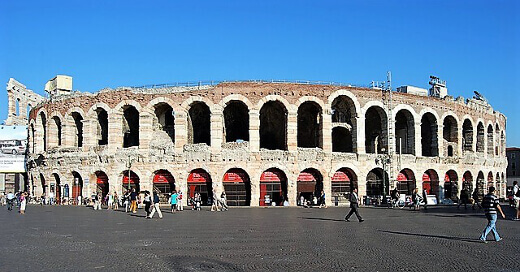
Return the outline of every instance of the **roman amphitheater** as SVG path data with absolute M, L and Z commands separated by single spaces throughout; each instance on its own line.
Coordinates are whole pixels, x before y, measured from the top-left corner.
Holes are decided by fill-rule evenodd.
M 492 108 L 480 94 L 470 99 L 450 97 L 443 84 L 444 93 L 432 93 L 439 81 L 433 83 L 432 89 L 415 92 L 402 88 L 390 92 L 384 88 L 296 82 L 238 81 L 178 86 L 171 85 L 109 89 L 104 89 L 92 94 L 60 90 L 59 83 L 49 87 L 50 98 L 43 99 L 28 112 L 29 150 L 27 165 L 27 190 L 37 196 L 52 192 L 61 197 L 89 196 L 96 192 L 122 192 L 128 188 L 161 192 L 164 200 L 172 190 L 182 190 L 188 197 L 200 191 L 205 205 L 213 193 L 226 192 L 230 205 L 243 206 L 282 205 L 286 199 L 290 206 L 296 206 L 301 195 L 308 199 L 324 191 L 327 205 L 347 203 L 344 194 L 357 187 L 360 195 L 373 200 L 395 187 L 402 193 L 409 195 L 414 188 L 425 189 L 441 203 L 456 201 L 462 187 L 472 191 L 476 188 L 483 194 L 489 185 L 499 187 L 500 196 L 504 198 L 506 169 L 505 140 L 506 117 Z M 26 109 L 21 97 L 25 92 L 21 88 L 8 88 L 10 113 L 16 111 L 14 104 L 21 103 L 17 108 Z

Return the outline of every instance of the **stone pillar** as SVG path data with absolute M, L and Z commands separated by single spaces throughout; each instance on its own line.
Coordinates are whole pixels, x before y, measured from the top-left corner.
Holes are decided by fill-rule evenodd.
M 85 148 L 85 150 L 89 150 L 93 147 L 97 146 L 98 142 L 97 135 L 97 125 L 96 120 L 88 119 L 84 119 L 83 124 L 83 145 Z
M 365 137 L 365 121 L 364 114 L 361 116 L 356 117 L 356 134 L 357 142 L 356 140 L 357 149 L 357 153 L 360 154 L 366 154 Z
M 251 192 L 251 201 L 250 206 L 257 207 L 259 206 L 260 190 L 260 181 L 259 179 L 261 174 L 259 173 L 254 172 L 250 174 Z
M 439 157 L 441 158 L 445 157 L 444 147 L 444 143 L 443 132 L 444 125 L 439 124 L 438 127 L 437 135 L 438 143 L 438 149 Z
M 324 110 L 325 113 L 322 116 L 322 143 L 323 152 L 325 152 L 325 154 L 331 154 L 332 152 L 332 116 L 330 113 L 330 109 Z
M 174 123 L 175 131 L 175 153 L 180 154 L 182 154 L 184 145 L 188 144 L 187 143 L 187 116 L 186 112 L 182 111 L 177 111 L 179 112 L 175 112 L 175 125 Z
M 150 143 L 153 139 L 152 140 L 153 128 L 153 119 L 151 115 L 147 113 L 144 113 L 140 115 L 139 133 L 140 131 L 139 138 L 139 149 L 149 149 Z
M 421 133 L 421 123 L 419 119 L 419 122 L 415 122 L 414 125 L 414 130 L 415 138 L 414 136 L 415 144 L 414 142 L 415 153 L 414 153 L 416 157 L 421 157 L 422 155 L 422 145 L 421 138 L 422 140 Z
M 108 148 L 111 150 L 116 150 L 122 148 L 123 144 L 123 143 L 122 120 L 123 116 L 122 112 L 116 112 L 114 113 L 109 115 L 108 126 Z
M 215 111 L 211 113 L 210 122 L 210 131 L 211 145 L 210 149 L 213 154 L 220 154 L 222 148 L 223 138 L 223 116 L 222 111 L 214 112 L 217 110 L 213 110 Z
M 292 110 L 288 109 L 287 124 L 287 132 L 286 130 L 287 137 L 287 150 L 290 151 L 296 152 L 297 150 L 297 112 Z
M 260 124 L 259 111 L 257 110 L 250 109 L 249 116 L 250 120 L 249 121 L 250 125 L 249 132 L 250 141 L 249 143 L 251 152 L 258 152 L 260 148 L 260 132 L 259 134 Z

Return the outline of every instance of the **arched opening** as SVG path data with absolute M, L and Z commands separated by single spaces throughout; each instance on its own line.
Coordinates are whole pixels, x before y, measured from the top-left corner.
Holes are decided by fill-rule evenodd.
M 338 203 L 347 203 L 348 201 L 347 196 L 352 192 L 354 188 L 358 188 L 358 181 L 357 176 L 353 170 L 345 167 L 340 169 L 335 172 L 332 178 L 331 183 L 331 191 L 334 202 L 337 198 Z
M 463 124 L 462 134 L 463 146 L 463 151 L 466 152 L 472 152 L 473 150 L 473 127 L 471 122 L 469 119 L 465 119 L 464 123 Z
M 471 194 L 473 190 L 473 177 L 470 171 L 466 171 L 463 175 L 462 180 L 462 190 L 465 190 Z
M 382 151 L 383 149 L 387 150 L 387 119 L 385 111 L 379 107 L 375 106 L 369 108 L 365 115 L 365 141 L 366 153 L 386 153 Z
M 30 112 L 32 108 L 31 104 L 27 104 L 26 111 L 26 118 L 29 119 L 30 113 Z
M 439 197 L 439 179 L 438 175 L 436 171 L 432 169 L 429 169 L 423 173 L 422 179 L 423 183 L 423 190 L 426 190 L 428 195 L 435 195 L 438 201 Z
M 49 132 L 51 134 L 50 137 L 55 146 L 61 146 L 62 144 L 62 126 L 60 118 L 56 116 L 54 116 L 53 118 L 52 116 L 51 128 Z
M 501 133 L 501 142 L 500 144 L 501 148 L 500 152 L 500 156 L 505 156 L 504 153 L 505 149 L 506 151 L 505 144 L 505 135 L 503 130 Z
M 484 140 L 485 134 L 484 127 L 482 122 L 479 122 L 478 126 L 477 124 L 477 138 L 476 147 L 476 151 L 480 153 L 483 153 L 485 149 Z
M 487 131 L 487 152 L 489 156 L 493 156 L 494 148 L 493 133 L 493 129 L 492 125 L 489 125 Z
M 97 108 L 96 111 L 97 119 L 96 130 L 96 134 L 97 144 L 100 146 L 107 145 L 108 143 L 108 115 L 106 111 L 102 108 Z
M 446 116 L 443 123 L 444 127 L 443 128 L 443 138 L 445 143 L 447 156 L 453 156 L 455 155 L 455 151 L 457 146 L 458 138 L 458 132 L 457 123 L 456 119 L 452 116 Z M 449 153 L 447 148 L 451 147 L 451 155 Z
M 136 192 L 140 192 L 140 179 L 138 175 L 134 172 L 130 170 L 126 170 L 121 174 L 123 174 L 122 181 L 122 192 L 131 191 L 129 190 L 135 189 Z
M 408 110 L 401 110 L 397 112 L 395 119 L 395 137 L 396 141 L 395 145 L 397 153 L 406 154 L 415 154 L 415 124 L 413 116 Z
M 83 143 L 83 118 L 80 113 L 74 112 L 72 113 L 72 117 L 74 121 L 74 130 L 75 128 L 74 135 L 74 146 L 77 147 L 82 147 Z
M 43 174 L 40 173 L 40 180 L 42 188 L 42 191 L 43 195 L 47 196 L 48 192 L 47 188 L 48 186 L 44 177 Z
M 175 142 L 175 129 L 174 125 L 175 123 L 175 119 L 173 109 L 169 104 L 165 103 L 160 103 L 154 106 L 155 118 L 153 123 L 154 131 L 157 133 L 161 133 L 157 136 L 162 139 L 169 139 L 170 144 Z
M 493 174 L 494 173 L 490 172 L 489 171 L 487 179 L 486 192 L 489 193 L 489 189 L 490 187 L 494 187 Z
M 453 170 L 449 170 L 445 175 L 444 184 L 444 198 L 447 199 L 451 199 L 451 200 L 456 202 L 458 199 L 458 177 L 457 173 Z
M 379 168 L 373 168 L 368 174 L 366 180 L 366 193 L 368 197 L 373 197 L 378 198 L 382 195 L 388 195 L 389 191 L 389 181 L 388 174 L 385 170 L 383 178 L 383 169 Z
M 53 173 L 52 175 L 54 179 L 55 183 L 55 188 L 54 193 L 55 191 L 55 196 L 56 202 L 58 205 L 61 204 L 62 197 L 61 190 L 61 181 L 59 176 L 57 173 Z
M 285 107 L 281 102 L 277 101 L 270 101 L 265 103 L 262 107 L 260 111 L 260 148 L 263 148 L 273 150 L 287 150 L 287 111 Z
M 139 131 L 140 127 L 139 120 L 140 120 L 139 113 L 134 106 L 127 105 L 123 109 L 123 147 L 126 148 L 134 146 L 139 146 Z
M 484 188 L 486 187 L 484 177 L 484 173 L 481 171 L 479 171 L 476 182 L 476 186 L 478 198 L 477 199 L 480 203 L 483 199 L 484 195 L 487 190 Z
M 35 129 L 33 124 L 31 124 L 30 129 L 30 135 L 31 151 L 33 153 L 35 153 L 35 141 L 36 143 L 35 134 Z
M 421 136 L 422 156 L 429 157 L 433 157 L 438 156 L 438 132 L 437 119 L 433 114 L 429 113 L 425 113 L 421 120 Z
M 246 104 L 240 101 L 235 100 L 228 102 L 223 112 L 224 118 L 225 136 L 226 142 L 232 142 L 249 141 L 249 110 Z
M 168 203 L 169 201 L 170 195 L 173 190 L 176 190 L 175 180 L 172 174 L 166 170 L 162 169 L 155 172 L 153 179 L 153 191 L 158 194 L 160 203 Z
M 72 196 L 73 200 L 76 205 L 81 205 L 82 203 L 77 201 L 82 200 L 83 199 L 79 199 L 78 196 L 83 196 L 82 194 L 83 186 L 83 182 L 82 178 L 80 174 L 74 171 L 73 173 L 72 171 L 73 179 L 72 192 Z
M 46 151 L 47 149 L 47 124 L 46 117 L 43 112 L 41 113 L 40 114 L 40 118 L 42 130 L 42 137 L 43 151 Z
M 494 144 L 495 156 L 498 156 L 500 151 L 501 146 L 500 145 L 500 128 L 498 124 L 496 124 L 495 129 Z
M 250 206 L 251 200 L 251 185 L 249 175 L 242 169 L 234 168 L 229 170 L 224 174 L 223 181 L 223 186 L 226 193 L 227 201 L 228 206 Z
M 17 98 L 15 100 L 15 110 L 14 115 L 16 116 L 20 116 L 20 110 L 19 103 L 20 105 L 20 100 L 21 99 Z
M 447 153 L 448 157 L 452 157 L 454 154 L 453 149 L 453 145 L 452 147 L 451 145 L 447 147 Z
M 314 102 L 308 101 L 301 104 L 298 109 L 297 116 L 297 143 L 298 147 L 309 148 L 322 148 L 322 110 L 320 106 Z
M 97 171 L 95 172 L 96 178 L 96 193 L 101 193 L 103 200 L 105 197 L 109 192 L 109 180 L 107 174 L 102 171 Z
M 297 179 L 297 190 L 298 194 L 297 195 L 298 199 L 301 199 L 302 195 L 305 201 L 310 201 L 310 203 L 313 203 L 313 197 L 319 198 L 323 189 L 323 178 L 320 172 L 313 168 L 309 168 L 302 171 L 299 175 Z
M 415 176 L 412 170 L 406 168 L 402 170 L 398 174 L 397 178 L 397 182 L 396 184 L 398 192 L 402 195 L 411 195 L 413 191 L 416 187 L 416 181 Z
M 335 98 L 332 103 L 331 108 L 333 127 L 332 134 L 333 152 L 355 152 L 356 148 L 356 137 L 357 125 L 355 105 L 353 101 L 348 97 L 343 95 Z
M 269 206 L 274 205 L 281 206 L 287 198 L 287 180 L 286 176 L 284 172 L 276 168 L 270 168 L 262 173 L 260 180 L 260 206 Z
M 188 187 L 188 194 L 190 198 L 194 198 L 195 194 L 198 193 L 200 194 L 202 203 L 200 204 L 205 206 L 212 205 L 213 193 L 211 176 L 205 170 L 201 169 L 196 169 L 191 171 L 188 177 L 187 183 Z
M 500 176 L 498 172 L 496 173 L 495 186 L 496 190 L 497 190 L 496 194 L 499 199 L 505 197 L 502 194 L 502 188 Z
M 339 126 L 332 128 L 332 151 L 335 152 L 353 152 L 353 145 L 351 132 L 347 128 Z
M 188 114 L 188 142 L 194 144 L 200 144 L 204 143 L 210 146 L 211 142 L 210 118 L 211 114 L 209 107 L 205 103 L 201 102 L 196 102 L 191 105 Z

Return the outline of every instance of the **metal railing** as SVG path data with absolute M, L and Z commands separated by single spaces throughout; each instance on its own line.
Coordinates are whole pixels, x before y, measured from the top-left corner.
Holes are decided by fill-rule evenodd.
M 141 89 L 145 88 L 149 89 L 156 88 L 186 87 L 214 86 L 219 84 L 226 83 L 287 83 L 307 85 L 323 85 L 336 86 L 359 87 L 371 87 L 368 85 L 356 85 L 352 84 L 335 82 L 327 81 L 321 81 L 299 80 L 206 80 L 204 81 L 197 81 L 183 82 L 160 84 L 153 84 L 138 86 L 132 86 L 132 88 L 136 88 Z

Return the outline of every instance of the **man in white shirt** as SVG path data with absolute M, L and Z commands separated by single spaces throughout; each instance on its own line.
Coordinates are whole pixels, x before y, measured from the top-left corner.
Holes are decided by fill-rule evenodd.
M 12 210 L 14 204 L 15 196 L 12 192 L 9 192 L 6 197 L 7 198 L 7 202 L 8 210 Z
M 520 220 L 520 189 L 517 181 L 514 181 L 513 184 L 513 197 L 516 210 L 516 217 L 512 219 L 515 221 L 516 221 Z

